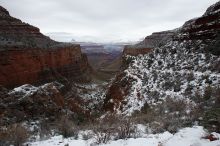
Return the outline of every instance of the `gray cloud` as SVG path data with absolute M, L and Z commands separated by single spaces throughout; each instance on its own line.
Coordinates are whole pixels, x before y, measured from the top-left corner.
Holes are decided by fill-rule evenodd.
M 40 28 L 42 33 L 57 32 L 67 32 L 65 33 L 53 33 L 53 35 L 61 35 L 54 38 L 63 41 L 68 41 L 72 38 L 79 41 L 83 41 L 84 38 L 87 41 L 95 41 L 99 42 L 108 41 L 118 41 L 137 40 L 151 34 L 152 32 L 173 29 L 181 26 L 186 20 L 200 16 L 204 13 L 208 6 L 218 1 L 219 0 L 201 0 L 199 1 L 191 0 L 120 0 L 49 0 L 1 0 L 0 5 L 5 7 L 10 11 L 11 15 Z

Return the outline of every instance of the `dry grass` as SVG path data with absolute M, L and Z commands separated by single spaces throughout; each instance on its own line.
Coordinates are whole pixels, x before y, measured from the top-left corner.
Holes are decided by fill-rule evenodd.
M 29 132 L 28 131 L 25 127 L 18 123 L 19 124 L 14 124 L 7 127 L 1 128 L 0 133 L 0 145 L 9 145 L 20 146 L 24 143 L 25 143 L 29 136 Z

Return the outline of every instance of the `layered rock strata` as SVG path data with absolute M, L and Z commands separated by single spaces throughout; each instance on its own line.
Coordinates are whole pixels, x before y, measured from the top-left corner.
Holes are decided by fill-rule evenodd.
M 39 29 L 26 23 L 25 23 L 18 19 L 11 17 L 8 11 L 2 7 L 0 7 L 0 68 L 0 84 L 4 86 L 9 88 L 28 83 L 31 84 L 39 83 L 43 83 L 64 78 L 70 78 L 79 81 L 88 79 L 88 77 L 85 78 L 84 74 L 86 74 L 89 69 L 86 55 L 84 55 L 81 51 L 80 45 L 69 44 L 57 42 L 52 40 L 48 37 L 41 34 Z

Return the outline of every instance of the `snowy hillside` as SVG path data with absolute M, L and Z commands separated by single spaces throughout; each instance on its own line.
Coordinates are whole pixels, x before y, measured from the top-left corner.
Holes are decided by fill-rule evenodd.
M 185 22 L 184 25 L 177 29 L 174 29 L 171 34 L 169 31 L 154 33 L 150 36 L 146 37 L 145 40 L 140 43 L 130 47 L 129 49 L 133 51 L 140 49 L 149 49 L 153 50 L 149 54 L 148 52 L 143 55 L 132 55 L 124 53 L 124 63 L 122 66 L 123 70 L 121 72 L 115 79 L 106 96 L 105 104 L 104 106 L 107 111 L 114 111 L 121 114 L 128 115 L 140 111 L 147 106 L 151 107 L 163 102 L 168 98 L 176 101 L 181 100 L 192 107 L 198 104 L 202 101 L 209 100 L 210 104 L 216 102 L 213 100 L 217 99 L 219 93 L 213 93 L 219 91 L 220 79 L 220 52 L 219 48 L 220 44 L 220 1 L 209 7 L 205 13 L 205 14 L 200 17 Z M 155 44 L 149 46 L 150 43 Z M 137 46 L 143 47 L 139 49 Z
M 125 75 L 121 81 L 128 81 L 131 83 L 129 93 L 125 97 L 126 105 L 122 111 L 126 114 L 130 114 L 136 110 L 140 110 L 146 102 L 151 105 L 159 103 L 163 100 L 168 97 L 174 98 L 177 100 L 183 98 L 192 102 L 193 100 L 192 98 L 198 93 L 204 95 L 205 90 L 208 88 L 217 88 L 220 83 L 220 74 L 217 67 L 220 62 L 220 57 L 211 54 L 198 51 L 204 48 L 197 48 L 192 45 L 192 41 L 186 41 L 179 43 L 176 41 L 172 42 L 171 40 L 166 46 L 159 48 L 155 49 L 152 53 L 145 55 L 140 55 L 136 57 L 128 56 L 127 55 L 127 59 L 132 59 L 132 63 L 130 63 L 128 68 L 124 71 Z M 198 44 L 201 42 L 197 42 Z

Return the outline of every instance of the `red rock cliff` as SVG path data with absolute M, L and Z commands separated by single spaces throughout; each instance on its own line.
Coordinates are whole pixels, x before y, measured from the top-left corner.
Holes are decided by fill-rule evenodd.
M 0 84 L 7 87 L 13 87 L 24 84 L 28 83 L 32 84 L 37 83 L 42 83 L 58 79 L 64 77 L 73 79 L 78 80 L 83 80 L 83 76 L 88 70 L 88 65 L 87 58 L 81 51 L 80 45 L 67 44 L 61 43 L 54 41 L 40 33 L 39 29 L 28 24 L 24 23 L 17 19 L 10 16 L 7 10 L 1 7 L 0 8 L 0 72 Z

